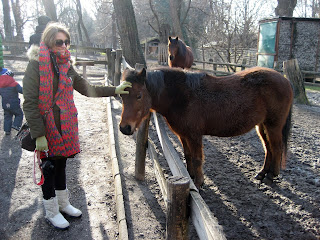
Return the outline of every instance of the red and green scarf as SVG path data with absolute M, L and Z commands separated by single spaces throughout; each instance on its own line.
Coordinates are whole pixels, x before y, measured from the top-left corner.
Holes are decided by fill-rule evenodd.
M 60 156 L 68 157 L 80 152 L 80 148 L 78 132 L 77 110 L 74 103 L 73 96 L 73 91 L 72 80 L 66 75 L 70 67 L 70 53 L 67 49 L 65 55 L 62 55 L 58 52 L 53 52 L 56 56 L 56 61 L 60 72 L 59 77 L 58 90 L 53 98 L 53 80 L 54 76 L 53 65 L 50 58 L 50 50 L 42 41 L 40 45 L 39 62 L 40 83 L 39 92 L 39 105 L 40 113 L 44 116 L 47 112 L 46 123 L 46 137 L 48 141 L 49 153 L 48 151 L 49 157 Z M 55 124 L 53 112 L 52 108 L 51 108 L 53 101 L 58 96 L 56 104 L 60 109 L 61 136 Z

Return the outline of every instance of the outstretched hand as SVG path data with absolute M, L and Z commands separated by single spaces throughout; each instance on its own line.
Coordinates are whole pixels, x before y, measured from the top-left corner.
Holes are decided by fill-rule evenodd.
M 124 91 L 125 88 L 130 88 L 132 87 L 132 83 L 125 81 L 123 82 L 119 85 L 117 86 L 115 90 L 115 94 L 129 94 L 129 91 Z
M 47 151 L 48 149 L 48 144 L 47 140 L 45 136 L 40 136 L 42 137 L 37 137 L 36 140 L 36 150 L 39 151 Z

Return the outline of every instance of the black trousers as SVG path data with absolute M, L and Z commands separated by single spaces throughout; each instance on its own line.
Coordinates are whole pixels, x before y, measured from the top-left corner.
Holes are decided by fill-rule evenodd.
M 46 200 L 50 199 L 51 197 L 55 197 L 55 190 L 62 190 L 66 189 L 66 164 L 67 158 L 44 158 L 43 157 L 41 166 L 43 171 L 44 179 L 44 183 L 42 186 L 43 198 Z

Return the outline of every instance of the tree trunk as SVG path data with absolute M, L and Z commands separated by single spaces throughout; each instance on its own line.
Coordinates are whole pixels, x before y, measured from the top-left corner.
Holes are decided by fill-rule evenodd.
M 293 85 L 294 91 L 294 98 L 297 103 L 304 104 L 309 104 L 309 102 L 305 92 L 304 81 L 302 74 L 299 67 L 297 59 L 292 59 L 283 62 L 283 70 L 286 77 L 290 80 Z
M 52 21 L 58 21 L 57 17 L 56 8 L 54 2 L 54 0 L 42 0 L 42 2 L 44 6 L 46 14 L 46 15 L 52 19 Z
M 118 41 L 116 27 L 116 15 L 114 11 L 113 10 L 112 17 L 112 47 L 113 49 L 117 49 L 118 45 Z
M 79 37 L 80 37 L 82 41 L 83 39 L 81 35 L 82 35 L 81 29 L 83 30 L 86 40 L 87 44 L 90 44 L 90 38 L 88 34 L 87 30 L 83 22 L 82 13 L 82 9 L 81 5 L 80 0 L 77 0 L 76 3 L 76 8 L 79 19 L 78 22 Z
M 13 40 L 13 29 L 12 29 L 10 12 L 9 0 L 2 0 L 3 10 L 3 19 L 4 23 L 5 39 L 6 41 L 10 41 Z
M 179 37 L 180 39 L 184 41 L 184 37 L 183 35 L 181 23 L 180 24 L 181 10 L 182 0 L 169 0 L 170 6 L 171 16 L 173 23 L 173 33 L 174 35 Z
M 293 12 L 296 5 L 297 4 L 297 0 L 278 0 L 278 5 L 275 9 L 275 15 L 278 16 L 286 16 L 291 17 L 293 16 Z
M 135 16 L 131 0 L 113 0 L 113 3 L 116 15 L 117 25 L 121 41 L 121 45 L 126 62 L 132 67 L 133 67 L 138 63 L 146 65 L 142 50 L 139 39 Z
M 21 11 L 20 2 L 19 0 L 13 1 L 15 0 L 11 0 L 12 8 L 15 21 L 16 31 L 17 35 L 15 40 L 18 41 L 24 41 L 23 36 L 23 21 L 21 15 Z

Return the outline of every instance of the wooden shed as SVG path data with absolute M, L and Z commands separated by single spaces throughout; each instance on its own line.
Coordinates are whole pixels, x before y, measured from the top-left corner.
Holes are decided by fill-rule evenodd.
M 259 21 L 258 51 L 257 54 L 257 65 L 271 68 L 276 67 L 282 69 L 283 61 L 293 59 L 297 59 L 301 70 L 308 71 L 320 72 L 320 65 L 319 61 L 320 55 L 320 18 L 305 18 L 283 17 L 277 17 L 279 18 L 267 19 Z
M 152 37 L 141 41 L 140 43 L 143 50 L 145 53 L 145 46 L 147 42 L 147 54 L 157 54 L 158 52 L 158 46 L 160 41 L 158 37 Z

